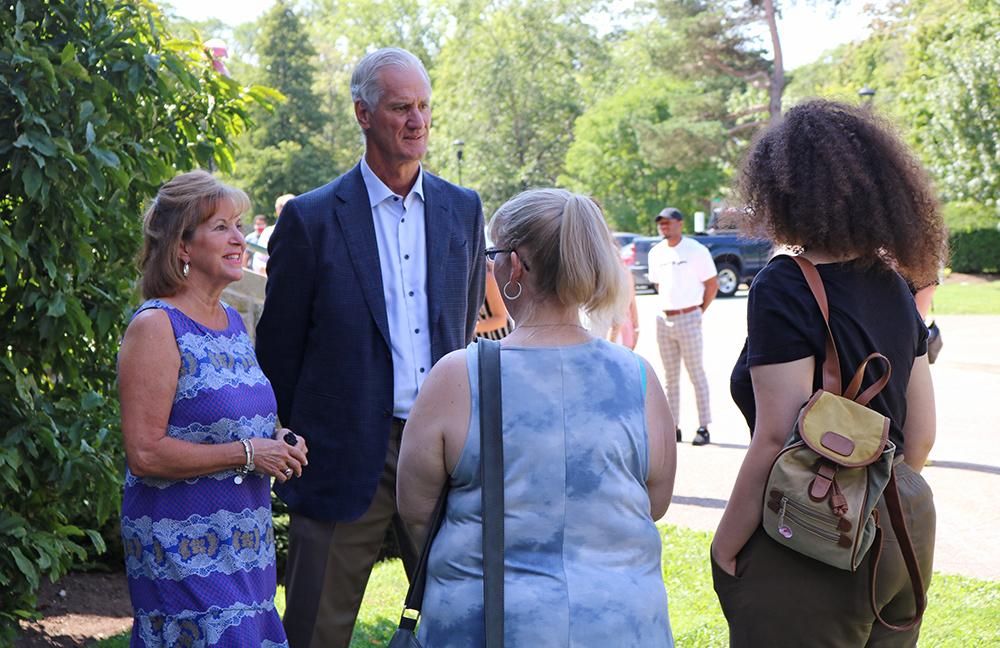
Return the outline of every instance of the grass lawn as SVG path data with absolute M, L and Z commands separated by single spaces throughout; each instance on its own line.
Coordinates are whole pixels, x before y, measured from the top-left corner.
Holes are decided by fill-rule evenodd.
M 932 315 L 1000 315 L 1000 280 L 986 283 L 972 283 L 968 284 L 946 283 L 939 285 L 935 291 L 933 299 Z
M 664 544 L 663 570 L 670 603 L 670 617 L 676 644 L 680 648 L 725 648 L 728 644 L 728 630 L 712 586 L 708 556 L 711 534 L 669 526 L 660 526 Z M 922 627 L 920 645 L 938 648 L 966 648 L 970 646 L 1000 646 L 1000 583 L 963 577 L 935 574 L 930 588 L 928 604 Z M 406 580 L 400 561 L 394 560 L 377 564 L 371 577 L 350 648 L 368 648 L 387 645 L 398 622 L 406 589 Z M 94 644 L 100 648 L 125 648 L 128 644 L 128 633 Z M 284 590 L 279 588 L 276 603 L 280 611 L 284 610 Z

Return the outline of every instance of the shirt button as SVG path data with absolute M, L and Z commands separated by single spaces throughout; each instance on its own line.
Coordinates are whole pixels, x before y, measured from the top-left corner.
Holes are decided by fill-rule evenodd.
M 405 217 L 403 218 L 401 218 L 401 222 L 405 222 Z
M 419 334 L 420 331 L 419 328 L 417 329 L 415 329 L 415 333 L 418 334 Z
M 399 201 L 399 197 L 397 196 L 393 196 L 394 203 Z
M 421 368 L 419 369 L 420 373 L 424 373 L 425 369 L 423 368 Z
M 407 253 L 405 256 L 404 254 L 404 259 L 409 259 L 409 255 Z
M 409 294 L 409 296 L 413 296 L 415 292 L 411 291 L 407 294 Z

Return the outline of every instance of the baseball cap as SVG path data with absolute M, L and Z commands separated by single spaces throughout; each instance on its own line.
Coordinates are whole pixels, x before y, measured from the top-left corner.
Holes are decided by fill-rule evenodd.
M 654 219 L 654 223 L 658 222 L 661 219 L 671 219 L 683 221 L 685 219 L 679 209 L 668 207 L 662 210 Z

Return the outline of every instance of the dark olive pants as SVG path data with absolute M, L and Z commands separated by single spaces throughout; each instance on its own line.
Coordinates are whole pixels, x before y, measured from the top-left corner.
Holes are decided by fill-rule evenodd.
M 773 541 L 760 526 L 737 556 L 736 576 L 729 575 L 712 560 L 714 586 L 729 626 L 731 648 L 809 647 L 850 648 L 858 647 L 897 648 L 916 646 L 920 625 L 908 631 L 891 631 L 877 621 L 872 609 L 869 585 L 869 554 L 854 572 L 838 569 L 805 556 Z M 911 583 L 883 501 L 878 506 L 883 535 L 883 546 L 876 576 L 876 601 L 883 619 L 895 625 L 903 625 L 912 618 L 915 608 Z M 905 520 L 917 557 L 926 591 L 931 579 L 936 517 L 930 488 L 924 479 L 905 464 L 896 464 L 897 483 Z

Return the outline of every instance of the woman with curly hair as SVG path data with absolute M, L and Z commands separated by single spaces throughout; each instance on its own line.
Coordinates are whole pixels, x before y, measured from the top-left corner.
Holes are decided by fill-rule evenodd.
M 919 163 L 886 122 L 864 107 L 814 99 L 796 106 L 755 141 L 743 163 L 736 188 L 747 208 L 741 230 L 793 249 L 817 266 L 828 296 L 831 327 L 839 353 L 842 374 L 849 377 L 870 353 L 878 351 L 892 362 L 889 383 L 868 405 L 891 420 L 889 436 L 896 446 L 896 473 L 904 514 L 927 587 L 931 576 L 935 517 L 930 488 L 919 474 L 936 436 L 934 398 L 926 352 L 926 332 L 906 282 L 920 286 L 932 283 L 946 255 L 945 233 L 936 198 Z M 796 261 L 779 256 L 756 276 L 748 300 L 748 340 L 732 375 L 732 395 L 751 427 L 752 440 L 712 546 L 713 580 L 730 628 L 730 646 L 915 646 L 920 626 L 896 632 L 876 622 L 868 586 L 870 553 L 855 572 L 834 568 L 776 543 L 761 527 L 764 489 L 772 462 L 788 438 L 803 404 L 821 384 L 826 323 Z M 889 524 L 883 525 L 886 548 L 878 564 L 876 603 L 886 622 L 903 624 L 914 615 L 915 607 L 908 575 Z M 888 520 L 883 500 L 879 502 L 881 520 Z

